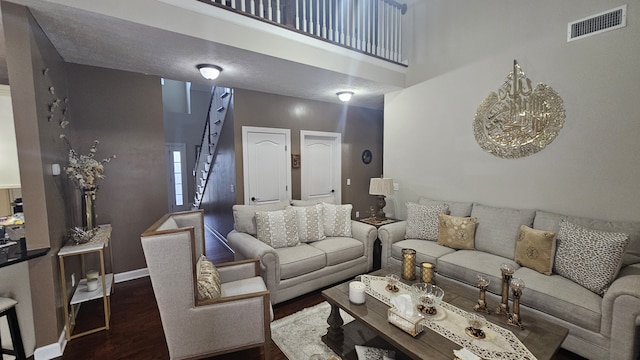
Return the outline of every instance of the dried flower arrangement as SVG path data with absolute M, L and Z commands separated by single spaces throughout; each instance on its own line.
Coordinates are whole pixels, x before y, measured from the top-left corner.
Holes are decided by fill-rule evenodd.
M 99 161 L 94 158 L 99 141 L 95 139 L 89 151 L 89 154 L 85 155 L 78 153 L 71 145 L 64 134 L 61 134 L 59 138 L 64 139 L 69 149 L 68 160 L 68 166 L 65 167 L 65 171 L 70 179 L 72 179 L 81 190 L 90 191 L 95 191 L 97 188 L 97 180 L 105 178 L 104 171 L 104 164 L 109 163 L 111 160 L 116 158 L 115 154 Z

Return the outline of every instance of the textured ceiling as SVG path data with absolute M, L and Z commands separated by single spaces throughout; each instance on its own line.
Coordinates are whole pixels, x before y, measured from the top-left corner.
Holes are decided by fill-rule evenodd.
M 261 54 L 185 35 L 69 7 L 41 1 L 18 0 L 29 7 L 34 17 L 65 61 L 75 63 L 155 75 L 166 78 L 203 84 L 210 84 L 197 73 L 194 64 L 207 63 L 209 59 L 216 58 L 216 64 L 222 66 L 224 70 L 221 76 L 215 81 L 216 85 L 253 90 L 330 102 L 337 102 L 336 91 L 346 88 L 358 89 L 351 103 L 358 106 L 383 109 L 383 94 L 400 89 L 399 87 Z M 6 75 L 6 63 L 3 55 L 0 63 L 0 83 Z M 0 47 L 0 54 L 4 55 L 4 42 Z

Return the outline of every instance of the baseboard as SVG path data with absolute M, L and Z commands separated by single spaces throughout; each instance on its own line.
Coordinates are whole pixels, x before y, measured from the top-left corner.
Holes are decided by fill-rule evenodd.
M 139 269 L 121 273 L 118 273 L 114 275 L 115 283 L 119 283 L 127 281 L 145 277 L 149 276 L 149 272 L 147 268 L 141 268 L 143 269 Z
M 42 347 L 36 348 L 34 355 L 34 360 L 48 360 L 60 357 L 62 356 L 67 343 L 66 336 L 66 328 L 63 328 L 62 332 L 57 343 L 50 344 Z

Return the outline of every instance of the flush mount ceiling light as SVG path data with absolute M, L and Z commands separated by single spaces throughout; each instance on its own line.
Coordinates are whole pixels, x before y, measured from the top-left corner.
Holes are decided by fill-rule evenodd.
M 197 67 L 199 71 L 204 78 L 208 80 L 213 80 L 217 78 L 220 74 L 222 72 L 222 68 L 218 66 L 209 64 L 199 64 L 201 65 L 197 65 Z
M 350 91 L 340 91 L 342 92 L 338 92 L 337 95 L 340 101 L 344 102 L 348 102 L 354 94 L 354 92 Z

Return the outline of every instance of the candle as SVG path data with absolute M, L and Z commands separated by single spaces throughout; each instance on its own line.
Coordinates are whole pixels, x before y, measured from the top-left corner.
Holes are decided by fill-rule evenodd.
M 365 303 L 366 296 L 365 291 L 366 288 L 364 283 L 359 281 L 353 281 L 349 283 L 349 299 L 351 303 L 357 304 L 361 304 Z

